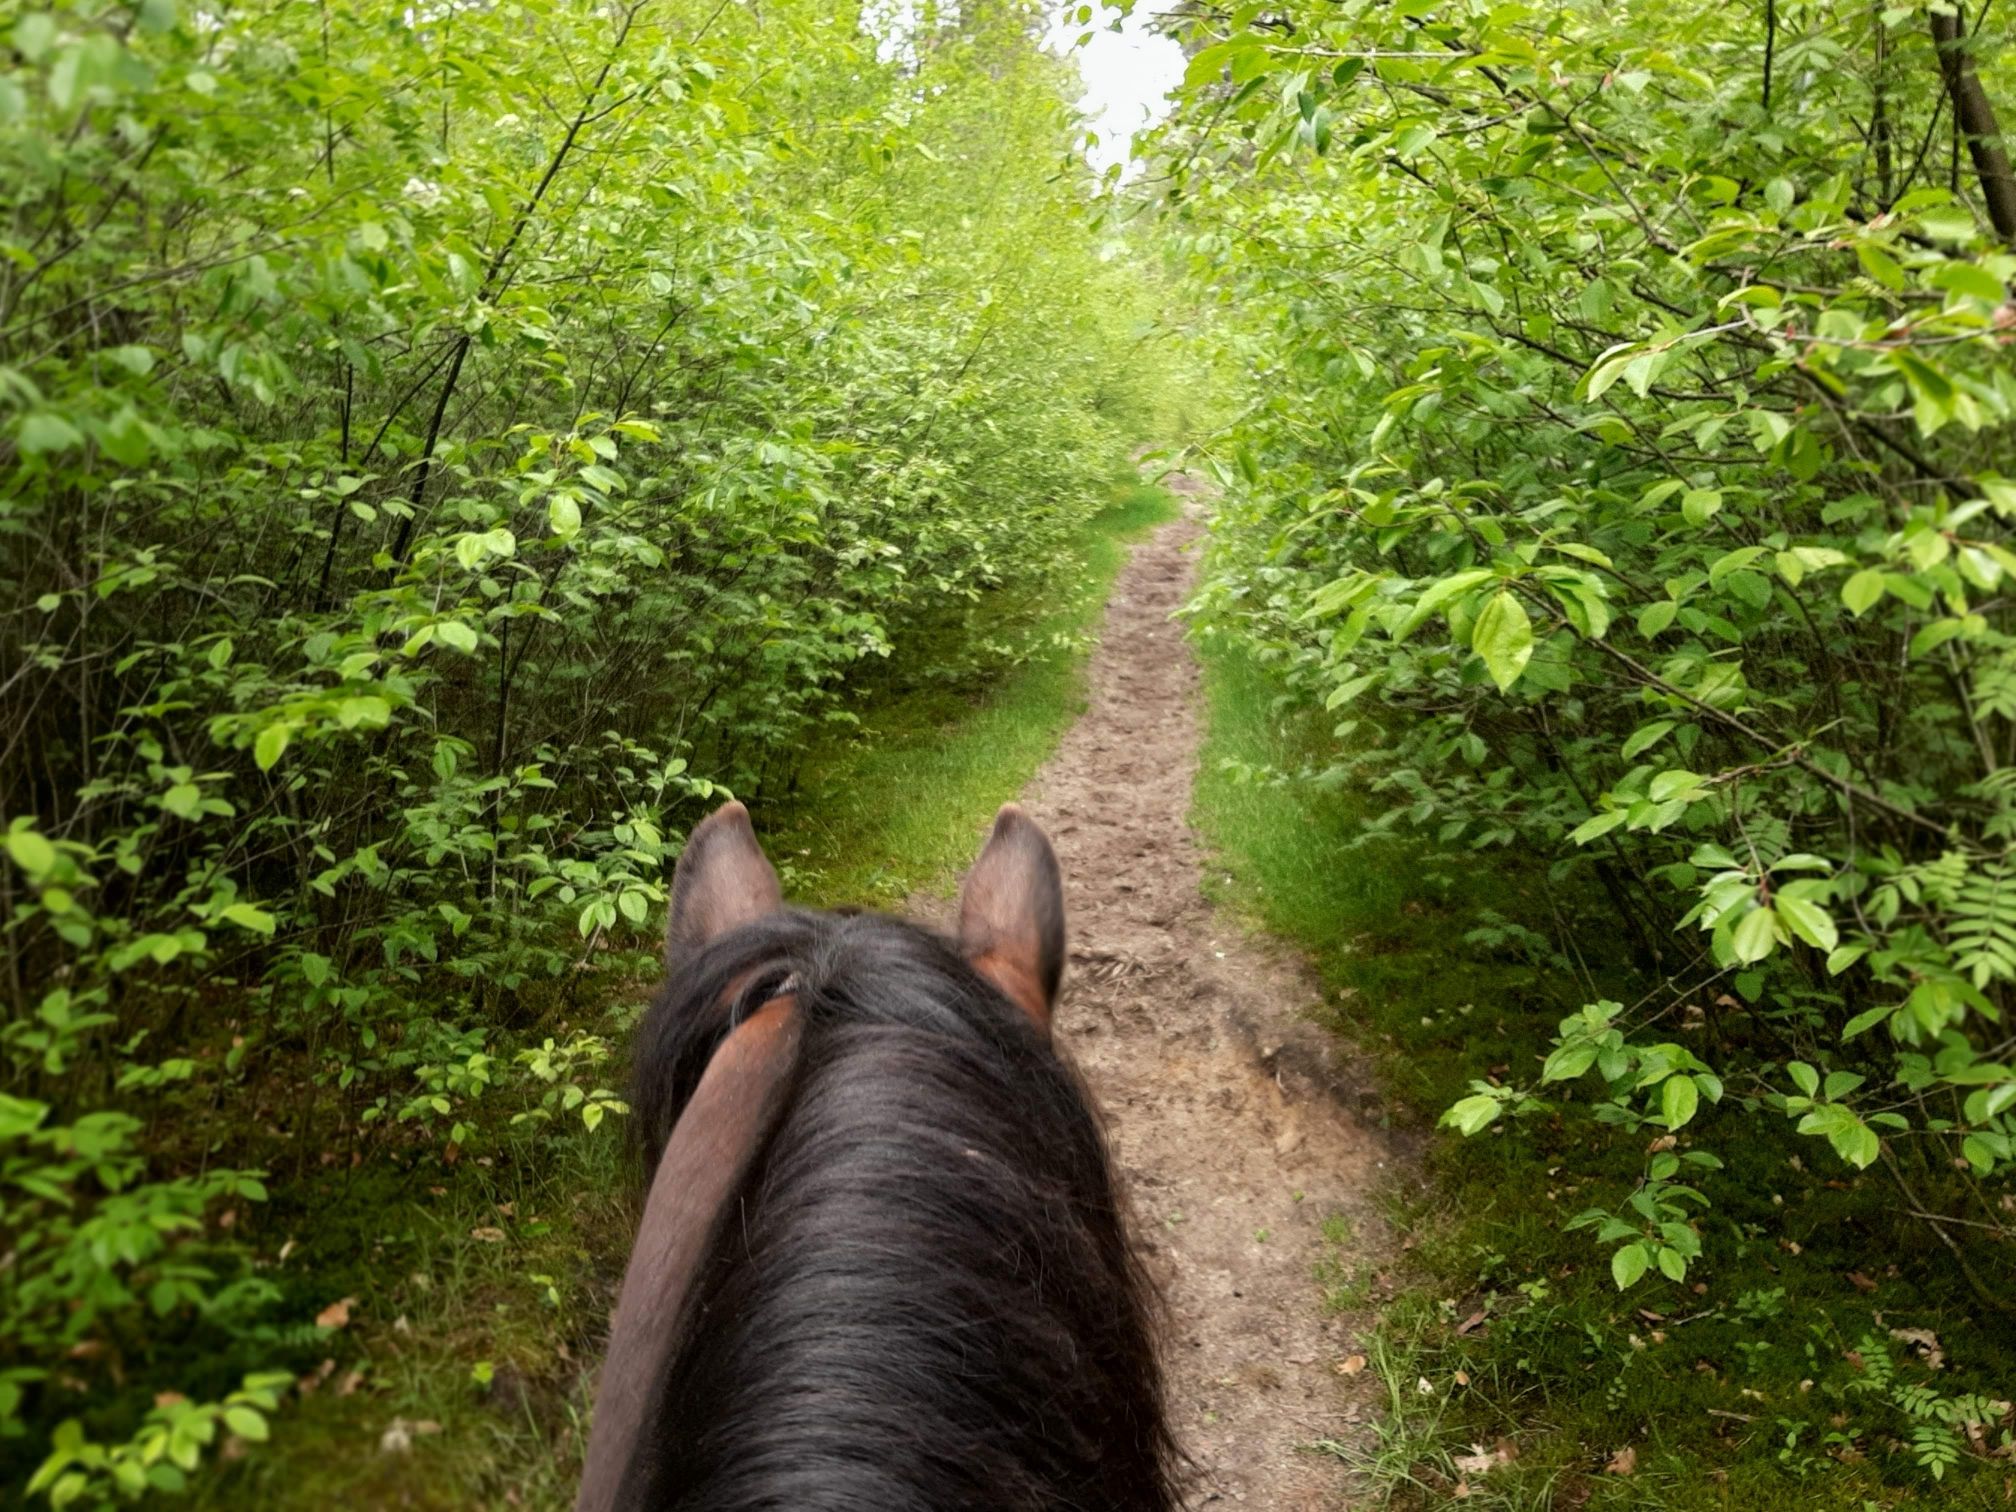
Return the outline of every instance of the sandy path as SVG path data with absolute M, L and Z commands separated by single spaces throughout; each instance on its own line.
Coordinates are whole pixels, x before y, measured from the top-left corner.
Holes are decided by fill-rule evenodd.
M 1073 949 L 1058 1034 L 1092 1083 L 1169 1308 L 1166 1348 L 1173 1422 L 1196 1467 L 1188 1491 L 1193 1505 L 1240 1503 L 1277 1512 L 1347 1506 L 1350 1479 L 1338 1458 L 1306 1449 L 1316 1439 L 1351 1439 L 1369 1416 L 1369 1375 L 1351 1376 L 1345 1363 L 1358 1348 L 1351 1317 L 1326 1315 L 1316 1267 L 1328 1260 L 1333 1284 L 1377 1265 L 1388 1239 L 1368 1196 L 1399 1153 L 1377 1126 L 1376 1104 L 1343 1062 L 1344 1046 L 1305 1017 L 1319 990 L 1304 964 L 1209 907 L 1200 893 L 1201 853 L 1187 821 L 1200 736 L 1198 665 L 1171 614 L 1190 592 L 1200 523 L 1192 515 L 1163 528 L 1137 550 L 1117 582 L 1090 671 L 1090 706 L 1028 789 L 1025 802 L 1053 838 L 1066 874 Z M 1351 1235 L 1341 1247 L 1324 1236 L 1324 1220 L 1342 1217 Z

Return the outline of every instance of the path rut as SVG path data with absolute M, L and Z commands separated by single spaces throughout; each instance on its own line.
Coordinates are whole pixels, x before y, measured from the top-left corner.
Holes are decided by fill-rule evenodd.
M 1376 1097 L 1348 1062 L 1348 1047 L 1309 1019 L 1321 991 L 1305 962 L 1210 906 L 1201 889 L 1203 857 L 1188 820 L 1201 731 L 1198 665 L 1173 615 L 1192 590 L 1201 486 L 1178 476 L 1187 512 L 1139 546 L 1117 581 L 1090 670 L 1089 706 L 1027 789 L 1024 802 L 1053 838 L 1066 877 L 1073 950 L 1057 1033 L 1093 1087 L 1168 1310 L 1165 1349 L 1173 1424 L 1191 1460 L 1190 1505 L 1242 1504 L 1283 1512 L 1347 1507 L 1351 1479 L 1341 1458 L 1308 1447 L 1369 1432 L 1371 1377 L 1354 1374 L 1354 1319 L 1326 1313 L 1317 1266 L 1328 1265 L 1333 1282 L 1377 1268 L 1392 1246 L 1370 1197 L 1403 1155 L 1380 1127 Z

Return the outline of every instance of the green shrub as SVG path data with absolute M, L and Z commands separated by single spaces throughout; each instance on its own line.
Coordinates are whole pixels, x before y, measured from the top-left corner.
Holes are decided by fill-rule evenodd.
M 860 674 L 904 644 L 967 676 L 1037 648 L 960 634 L 976 601 L 1045 584 L 1092 513 L 1155 394 L 1124 358 L 1146 298 L 1092 228 L 1056 64 L 1034 46 L 1035 13 L 1013 4 L 878 34 L 851 4 L 781 3 L 203 9 L 69 0 L 16 17 L 0 81 L 0 908 L 6 931 L 0 990 L 0 1472 L 66 1503 L 161 1486 L 278 1404 L 261 1366 L 317 1340 L 274 1282 L 257 1206 L 334 1151 L 407 1161 L 418 1151 L 537 1163 L 555 1130 L 622 1114 L 608 1038 L 581 1028 L 585 1005 L 644 970 L 681 831 L 722 792 L 785 787 L 807 742 L 849 722 Z M 246 1368 L 184 1403 L 174 1341 L 224 1339 Z
M 1955 97 L 1977 87 L 2002 104 L 2016 82 L 1992 25 L 1945 46 L 1949 18 L 1913 7 L 1458 4 L 1245 7 L 1200 22 L 1183 107 L 1161 144 L 1180 259 L 1228 308 L 1230 345 L 1251 370 L 1250 406 L 1223 443 L 1224 500 L 1196 622 L 1258 660 L 1333 726 L 1331 747 L 1302 777 L 1378 795 L 1365 835 L 1417 834 L 1441 849 L 1540 858 L 1585 928 L 1622 940 L 1658 989 L 1629 1006 L 1584 992 L 1542 1060 L 1479 1079 L 1446 1117 L 1468 1135 L 1508 1118 L 1571 1116 L 1643 1151 L 1641 1179 L 1582 1215 L 1619 1285 L 1690 1275 L 1717 1176 L 1687 1143 L 1698 1119 L 1784 1120 L 1854 1172 L 1880 1165 L 1898 1203 L 1993 1306 L 2016 1275 L 2016 1081 L 2006 1017 L 2016 998 L 2016 768 L 2015 482 L 1999 473 L 2016 399 L 2009 344 L 2016 210 L 1991 149 L 1951 135 Z

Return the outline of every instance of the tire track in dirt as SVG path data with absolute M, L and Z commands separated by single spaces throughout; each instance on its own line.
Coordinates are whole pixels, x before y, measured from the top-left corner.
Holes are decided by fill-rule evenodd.
M 1027 789 L 1025 803 L 1052 836 L 1066 875 L 1072 949 L 1058 1037 L 1092 1084 L 1168 1309 L 1165 1346 L 1173 1424 L 1194 1465 L 1187 1489 L 1192 1506 L 1240 1504 L 1282 1512 L 1347 1506 L 1351 1479 L 1340 1458 L 1307 1447 L 1369 1433 L 1372 1379 L 1346 1363 L 1360 1350 L 1352 1317 L 1326 1314 L 1319 1265 L 1336 1281 L 1370 1273 L 1394 1247 L 1370 1196 L 1395 1167 L 1411 1165 L 1399 1142 L 1380 1129 L 1376 1098 L 1347 1065 L 1348 1047 L 1309 1019 L 1321 992 L 1305 962 L 1208 905 L 1201 891 L 1202 853 L 1188 821 L 1201 732 L 1198 664 L 1173 614 L 1193 588 L 1202 485 L 1177 476 L 1187 513 L 1139 546 L 1117 581 L 1089 673 L 1089 706 Z

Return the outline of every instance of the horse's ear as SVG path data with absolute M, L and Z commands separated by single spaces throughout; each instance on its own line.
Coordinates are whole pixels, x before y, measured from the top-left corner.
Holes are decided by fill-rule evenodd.
M 1065 927 L 1061 870 L 1044 832 L 1015 804 L 1000 809 L 986 845 L 965 880 L 960 899 L 959 940 L 961 950 L 975 968 L 1020 1007 L 1038 1028 L 1047 1034 L 1065 962 Z
M 781 910 L 783 900 L 779 880 L 759 845 L 746 807 L 732 800 L 707 817 L 691 833 L 675 869 L 667 927 L 665 956 L 668 969 L 719 936 Z

